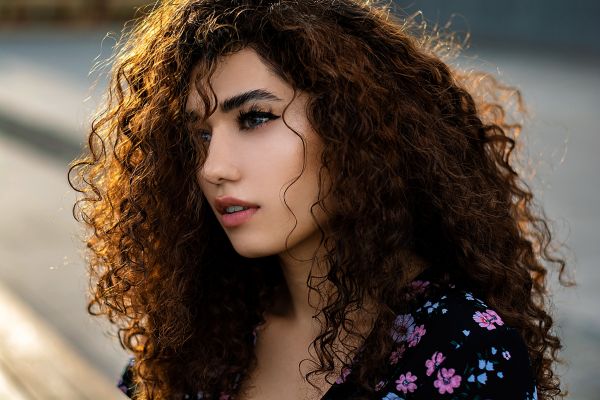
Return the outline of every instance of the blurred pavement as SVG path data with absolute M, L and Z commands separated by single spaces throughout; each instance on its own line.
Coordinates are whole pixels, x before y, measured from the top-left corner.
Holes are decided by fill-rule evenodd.
M 100 82 L 100 90 L 90 90 L 93 80 L 87 77 L 97 55 L 102 59 L 109 57 L 114 40 L 101 41 L 109 28 L 93 31 L 56 31 L 0 32 L 0 188 L 0 280 L 26 302 L 111 380 L 115 380 L 126 361 L 126 355 L 113 338 L 106 337 L 102 332 L 107 326 L 88 316 L 85 309 L 87 280 L 81 255 L 82 245 L 77 237 L 80 229 L 71 216 L 71 207 L 75 196 L 66 181 L 67 164 L 84 142 L 90 116 L 105 84 Z M 600 367 L 600 272 L 596 265 L 600 259 L 600 241 L 595 231 L 600 224 L 600 157 L 600 60 L 586 57 L 542 52 L 538 49 L 504 49 L 482 48 L 474 52 L 480 56 L 474 65 L 500 73 L 503 80 L 521 88 L 532 115 L 523 134 L 529 145 L 528 154 L 537 168 L 533 184 L 549 217 L 554 220 L 558 239 L 570 246 L 567 257 L 579 286 L 568 290 L 555 286 L 555 304 L 558 328 L 566 346 L 563 356 L 570 364 L 567 369 L 560 369 L 571 392 L 570 399 L 589 400 L 598 398 L 600 383 L 597 372 Z M 94 95 L 94 101 L 83 102 L 88 95 Z
M 600 115 L 600 59 L 548 52 L 538 49 L 517 51 L 482 49 L 478 52 L 479 60 L 476 64 L 489 71 L 499 73 L 504 82 L 520 88 L 530 114 L 522 134 L 528 146 L 526 153 L 535 168 L 535 176 L 531 183 L 540 203 L 544 208 L 559 241 L 567 243 L 564 252 L 568 262 L 567 266 L 577 282 L 577 287 L 565 288 L 557 284 L 556 274 L 551 274 L 557 330 L 563 341 L 564 350 L 561 355 L 569 363 L 558 370 L 564 377 L 563 381 L 570 390 L 569 400 L 594 400 L 600 398 L 600 312 L 600 271 L 597 267 L 600 259 L 600 237 L 597 232 L 600 222 Z
M 67 183 L 67 165 L 80 151 L 94 104 L 84 101 L 91 93 L 92 80 L 88 75 L 96 57 L 101 53 L 101 42 L 109 27 L 99 31 L 55 31 L 0 32 L 0 188 L 0 206 L 3 211 L 0 215 L 0 280 L 16 293 L 111 381 L 115 382 L 126 362 L 127 356 L 116 340 L 102 333 L 109 327 L 97 318 L 88 317 L 86 310 L 87 277 L 81 252 L 84 247 L 79 238 L 80 228 L 71 215 L 75 194 Z M 104 58 L 108 57 L 114 41 L 109 41 Z

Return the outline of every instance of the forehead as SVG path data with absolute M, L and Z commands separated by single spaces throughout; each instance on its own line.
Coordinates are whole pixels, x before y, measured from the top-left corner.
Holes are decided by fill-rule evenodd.
M 246 48 L 237 52 L 219 59 L 215 67 L 214 73 L 210 78 L 210 84 L 219 102 L 243 92 L 259 89 L 266 89 L 282 99 L 290 97 L 293 90 L 291 86 L 272 71 L 268 66 L 253 49 Z M 186 110 L 189 112 L 193 111 L 199 115 L 204 114 L 203 105 L 198 90 L 202 90 L 212 99 L 211 91 L 206 84 L 206 80 L 199 76 L 199 64 L 192 69 L 189 95 L 187 99 Z

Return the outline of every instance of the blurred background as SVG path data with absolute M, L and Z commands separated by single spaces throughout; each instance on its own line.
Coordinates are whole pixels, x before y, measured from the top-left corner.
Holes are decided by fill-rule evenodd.
M 87 280 L 79 226 L 70 214 L 75 197 L 67 182 L 67 164 L 81 152 L 90 121 L 106 86 L 105 69 L 91 71 L 110 56 L 123 26 L 147 0 L 0 0 L 0 399 L 78 399 L 121 398 L 114 387 L 128 357 L 108 331 L 108 325 L 87 315 Z M 600 224 L 600 40 L 600 3 L 592 0 L 569 1 L 545 0 L 486 2 L 478 0 L 416 0 L 396 2 L 401 12 L 408 15 L 420 10 L 430 26 L 447 24 L 463 38 L 470 34 L 470 45 L 455 62 L 458 66 L 483 68 L 521 90 L 530 112 L 523 134 L 528 161 L 536 167 L 530 182 L 552 222 L 556 238 L 567 245 L 563 252 L 578 286 L 564 289 L 557 284 L 557 274 L 551 276 L 557 332 L 563 337 L 565 364 L 558 369 L 571 399 L 586 400 L 600 399 L 600 269 L 596 268 L 600 255 L 600 240 L 595 230 Z

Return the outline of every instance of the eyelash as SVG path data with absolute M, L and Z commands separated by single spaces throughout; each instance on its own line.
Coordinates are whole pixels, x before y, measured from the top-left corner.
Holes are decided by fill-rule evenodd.
M 265 111 L 261 110 L 258 106 L 252 105 L 248 111 L 244 111 L 240 110 L 238 114 L 236 119 L 242 130 L 251 130 L 256 129 L 271 120 L 280 118 L 269 111 Z M 262 119 L 266 119 L 266 121 L 260 123 L 255 126 L 249 127 L 244 127 L 244 123 L 255 118 Z M 204 142 L 208 141 L 203 138 L 204 135 L 210 135 L 210 132 L 204 131 L 200 131 L 200 136 Z

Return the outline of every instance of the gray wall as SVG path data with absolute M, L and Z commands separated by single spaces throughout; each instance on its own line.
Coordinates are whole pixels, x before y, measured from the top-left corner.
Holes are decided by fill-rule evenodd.
M 590 53 L 594 56 L 600 56 L 600 0 L 503 0 L 499 1 L 483 0 L 396 0 L 395 3 L 405 12 L 409 14 L 421 9 L 426 20 L 430 22 L 444 24 L 454 15 L 454 27 L 471 32 L 473 45 L 497 45 L 532 47 L 543 47 L 538 50 L 559 50 L 563 52 Z

